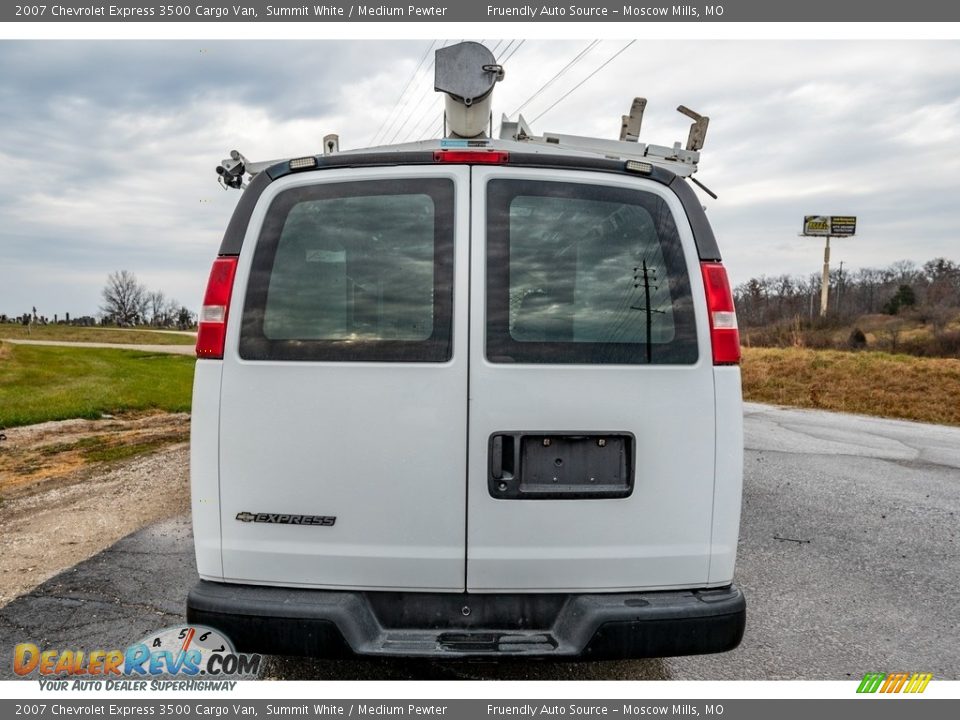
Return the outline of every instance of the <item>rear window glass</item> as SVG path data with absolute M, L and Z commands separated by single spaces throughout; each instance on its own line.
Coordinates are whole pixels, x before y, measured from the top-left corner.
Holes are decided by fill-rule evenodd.
M 272 201 L 256 248 L 246 293 L 240 343 L 241 358 L 257 360 L 295 360 L 443 362 L 450 358 L 452 290 L 453 215 L 453 183 L 445 179 L 400 179 L 315 185 L 283 191 Z
M 689 276 L 673 215 L 664 200 L 651 192 L 590 184 L 497 179 L 488 184 L 487 229 L 487 358 L 495 363 L 691 364 L 699 357 Z

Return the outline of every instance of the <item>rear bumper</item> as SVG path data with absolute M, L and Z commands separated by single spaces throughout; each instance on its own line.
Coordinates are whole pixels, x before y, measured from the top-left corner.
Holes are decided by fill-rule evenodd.
M 734 586 L 716 590 L 602 594 L 516 594 L 506 595 L 325 591 L 242 585 L 199 581 L 188 595 L 187 618 L 190 623 L 215 627 L 232 640 L 239 652 L 320 657 L 361 655 L 423 657 L 498 657 L 509 656 L 599 659 L 660 657 L 721 652 L 736 648 L 743 635 L 746 611 L 744 595 Z

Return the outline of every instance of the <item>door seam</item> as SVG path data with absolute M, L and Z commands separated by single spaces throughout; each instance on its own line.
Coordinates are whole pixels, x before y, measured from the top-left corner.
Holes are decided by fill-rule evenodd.
M 472 286 L 473 203 L 473 189 L 472 185 L 473 175 L 471 166 L 467 166 L 467 202 L 468 206 L 467 221 L 467 264 L 466 325 L 466 384 L 465 461 L 465 472 L 464 537 L 463 593 L 467 593 L 468 589 L 469 524 L 470 494 L 470 423 L 471 407 L 470 390 L 471 380 L 472 330 L 471 319 L 473 307 Z

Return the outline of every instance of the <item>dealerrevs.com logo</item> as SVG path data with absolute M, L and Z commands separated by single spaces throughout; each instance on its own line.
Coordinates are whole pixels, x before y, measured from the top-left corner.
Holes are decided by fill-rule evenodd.
M 231 679 L 256 677 L 261 663 L 261 656 L 237 653 L 229 639 L 214 628 L 194 625 L 181 625 L 169 627 L 149 635 L 125 649 L 98 649 L 87 651 L 76 649 L 40 649 L 35 643 L 20 643 L 14 648 L 13 667 L 15 674 L 24 677 L 36 675 L 41 682 L 41 689 L 97 689 L 140 690 L 149 689 L 231 689 L 236 684 Z M 179 681 L 158 680 L 162 678 L 180 678 Z

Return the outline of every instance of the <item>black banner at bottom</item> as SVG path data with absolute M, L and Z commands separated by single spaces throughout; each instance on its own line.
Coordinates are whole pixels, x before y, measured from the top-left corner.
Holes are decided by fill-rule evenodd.
M 291 717 L 327 720 L 332 717 L 351 718 L 444 718 L 448 720 L 477 720 L 495 718 L 668 718 L 722 718 L 726 720 L 807 720 L 818 717 L 868 718 L 872 720 L 894 720 L 909 716 L 911 720 L 929 720 L 958 716 L 960 701 L 914 697 L 885 697 L 873 695 L 846 699 L 799 700 L 783 699 L 660 700 L 650 699 L 588 700 L 494 700 L 486 699 L 418 700 L 403 699 L 387 700 L 254 700 L 225 698 L 221 700 L 191 700 L 187 698 L 151 698 L 136 700 L 45 698 L 21 701 L 0 699 L 0 718 L 72 717 L 137 718 L 149 717 L 214 718 L 218 719 Z

